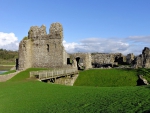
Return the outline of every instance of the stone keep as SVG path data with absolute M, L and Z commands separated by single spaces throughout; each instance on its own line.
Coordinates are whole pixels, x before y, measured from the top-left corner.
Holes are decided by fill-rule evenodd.
M 61 24 L 59 23 L 52 23 L 49 30 L 49 34 L 46 33 L 46 28 L 43 24 L 41 27 L 36 26 L 32 26 L 29 31 L 28 34 L 28 38 L 21 41 L 19 45 L 19 70 L 26 69 L 32 67 L 61 67 L 67 64 L 67 54 L 62 43 L 63 39 L 63 29 Z

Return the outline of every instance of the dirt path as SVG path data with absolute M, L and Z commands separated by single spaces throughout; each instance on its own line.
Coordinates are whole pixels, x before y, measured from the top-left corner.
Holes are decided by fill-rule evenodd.
M 10 79 L 14 76 L 20 72 L 21 71 L 18 71 L 16 72 L 4 75 L 0 75 L 0 82 L 4 82 Z

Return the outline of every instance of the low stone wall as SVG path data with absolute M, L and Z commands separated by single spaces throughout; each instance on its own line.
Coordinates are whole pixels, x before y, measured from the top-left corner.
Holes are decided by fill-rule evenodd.
M 0 75 L 0 82 L 4 82 L 10 79 L 14 76 L 20 72 L 21 71 L 18 71 L 16 72 L 4 75 Z
M 56 79 L 54 83 L 57 84 L 65 85 L 72 86 L 73 86 L 73 85 L 76 80 L 78 76 L 78 74 L 74 75 L 73 77 L 69 76 L 68 77 L 60 78 Z

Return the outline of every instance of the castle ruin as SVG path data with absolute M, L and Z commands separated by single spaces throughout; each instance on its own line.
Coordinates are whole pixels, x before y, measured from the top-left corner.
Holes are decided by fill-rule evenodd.
M 19 45 L 19 70 L 21 70 L 33 67 L 47 67 L 45 68 L 57 67 L 61 68 L 62 67 L 71 67 L 78 68 L 84 66 L 86 70 L 87 69 L 92 67 L 90 63 L 91 63 L 91 59 L 90 54 L 83 53 L 73 54 L 69 54 L 66 52 L 62 43 L 63 41 L 63 28 L 61 24 L 59 23 L 52 23 L 49 30 L 49 34 L 46 33 L 46 28 L 43 24 L 41 27 L 36 26 L 32 26 L 29 31 L 28 33 L 28 37 L 22 40 Z M 72 64 L 67 62 L 71 59 L 73 63 L 72 66 L 69 64 Z M 79 62 L 82 58 L 83 63 Z M 81 63 L 82 65 L 82 66 L 80 65 Z
M 134 56 L 133 53 L 129 54 L 125 56 L 120 53 L 79 53 L 69 54 L 65 51 L 62 41 L 63 43 L 63 28 L 61 24 L 59 23 L 52 23 L 49 30 L 49 34 L 47 34 L 46 29 L 46 28 L 43 24 L 41 27 L 35 26 L 30 27 L 28 34 L 28 37 L 23 39 L 22 40 L 19 45 L 19 51 L 18 70 L 22 70 L 33 67 L 57 68 L 68 67 L 68 68 L 87 69 L 92 68 L 92 64 L 94 68 L 98 68 L 102 66 L 112 66 L 110 67 L 116 66 L 119 64 L 133 64 L 135 68 L 142 67 L 149 68 L 150 66 L 150 49 L 146 47 L 144 49 L 141 55 L 137 57 Z
M 57 23 L 52 23 L 49 30 L 49 34 L 46 33 L 46 28 L 43 24 L 40 28 L 37 26 L 35 26 L 31 27 L 28 33 L 28 39 L 24 39 L 20 42 L 19 47 L 19 70 L 24 69 L 26 69 L 32 67 L 60 67 L 67 64 L 67 54 L 62 43 L 63 39 L 63 29 L 61 24 Z

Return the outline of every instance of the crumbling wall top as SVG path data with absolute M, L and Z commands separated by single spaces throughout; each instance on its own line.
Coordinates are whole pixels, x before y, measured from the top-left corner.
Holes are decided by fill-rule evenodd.
M 54 36 L 57 35 L 58 36 L 59 35 L 62 39 L 63 37 L 63 28 L 61 24 L 57 22 L 58 23 L 52 23 L 49 30 L 50 35 Z
M 46 28 L 43 24 L 41 27 L 35 26 L 30 27 L 30 29 L 28 33 L 28 37 L 29 39 L 42 38 L 42 39 L 47 38 L 55 38 L 53 39 L 58 38 L 64 39 L 63 38 L 63 28 L 61 24 L 59 23 L 52 23 L 49 30 L 49 34 L 47 36 L 46 29 Z
M 35 26 L 30 27 L 30 29 L 28 33 L 28 38 L 31 39 L 29 38 L 34 38 L 38 36 L 46 35 L 47 33 L 46 32 L 46 28 L 43 24 L 41 27 Z

